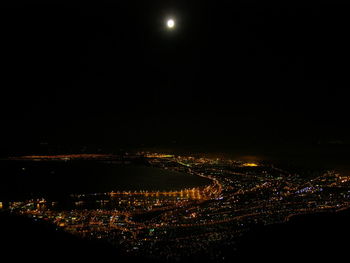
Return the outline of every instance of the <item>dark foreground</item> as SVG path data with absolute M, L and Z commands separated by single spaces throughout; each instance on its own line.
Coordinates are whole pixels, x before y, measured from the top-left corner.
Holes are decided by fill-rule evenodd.
M 336 213 L 326 213 L 294 217 L 288 223 L 257 227 L 243 237 L 236 250 L 229 249 L 223 253 L 223 261 L 255 259 L 275 262 L 287 259 L 298 260 L 319 260 L 329 259 L 336 260 L 346 256 L 350 229 L 350 211 L 346 210 Z M 39 262 L 51 260 L 77 260 L 81 261 L 94 259 L 99 260 L 112 260 L 116 262 L 125 262 L 125 260 L 140 260 L 147 262 L 145 258 L 133 258 L 125 255 L 107 243 L 95 241 L 87 241 L 66 233 L 56 230 L 54 226 L 41 222 L 34 222 L 28 218 L 2 213 L 0 217 L 0 231 L 1 251 L 10 256 L 10 260 L 26 260 L 35 258 Z M 187 260 L 200 262 L 208 261 L 204 258 L 197 257 L 196 260 L 192 259 Z

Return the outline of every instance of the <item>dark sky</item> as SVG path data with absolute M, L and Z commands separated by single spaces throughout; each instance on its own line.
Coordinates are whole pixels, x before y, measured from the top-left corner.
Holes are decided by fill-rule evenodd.
M 122 145 L 194 145 L 223 144 L 232 145 L 256 142 L 278 143 L 288 141 L 348 140 L 348 81 L 349 42 L 347 36 L 349 19 L 347 6 L 334 3 L 309 5 L 304 1 L 281 1 L 277 4 L 264 1 L 206 1 L 99 1 L 97 5 L 80 5 L 37 2 L 17 4 L 1 9 L 1 84 L 2 144 L 9 150 L 43 143 L 87 145 L 96 144 L 118 147 Z M 169 15 L 176 19 L 177 25 L 174 31 L 166 30 L 164 22 Z

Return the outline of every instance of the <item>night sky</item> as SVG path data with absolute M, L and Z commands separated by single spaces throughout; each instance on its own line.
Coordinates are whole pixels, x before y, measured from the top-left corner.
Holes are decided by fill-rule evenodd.
M 350 140 L 348 124 L 349 108 L 346 93 L 348 86 L 349 54 L 348 27 L 349 19 L 347 7 L 339 4 L 308 4 L 304 1 L 282 1 L 275 3 L 248 0 L 238 1 L 181 1 L 100 1 L 94 5 L 60 4 L 28 1 L 24 4 L 17 4 L 1 9 L 1 115 L 2 151 L 7 152 L 30 148 L 45 143 L 60 145 L 101 145 L 109 148 L 129 146 L 165 146 L 170 147 L 218 145 L 235 146 L 255 143 L 276 144 L 301 142 L 312 143 L 336 140 L 346 142 Z M 172 31 L 166 28 L 167 17 L 175 18 L 176 26 Z

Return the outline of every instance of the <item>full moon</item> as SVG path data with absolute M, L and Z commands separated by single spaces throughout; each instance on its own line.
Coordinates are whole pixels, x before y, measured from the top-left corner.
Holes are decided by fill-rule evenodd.
M 167 22 L 167 27 L 171 29 L 172 27 L 173 29 L 175 25 L 175 21 L 172 19 L 168 19 Z

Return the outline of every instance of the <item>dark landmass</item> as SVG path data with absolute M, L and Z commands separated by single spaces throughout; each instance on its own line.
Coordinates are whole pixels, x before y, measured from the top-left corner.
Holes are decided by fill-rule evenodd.
M 35 259 L 39 262 L 46 262 L 49 260 L 75 261 L 82 262 L 86 260 L 109 260 L 113 259 L 114 262 L 124 262 L 126 259 L 131 260 L 139 260 L 139 258 L 124 255 L 114 247 L 106 242 L 100 241 L 85 240 L 62 231 L 53 225 L 43 221 L 33 221 L 32 219 L 3 212 L 0 215 L 0 237 L 1 251 L 5 251 L 10 257 L 9 259 L 13 261 Z
M 31 219 L 25 217 L 13 215 L 6 213 L 0 213 L 1 250 L 6 252 L 10 257 L 10 259 L 15 261 L 20 260 L 27 260 L 31 258 L 38 258 L 39 261 L 46 261 L 48 257 L 60 260 L 74 259 L 79 260 L 89 259 L 91 257 L 100 257 L 102 259 L 112 255 L 117 255 L 121 258 L 112 247 L 105 243 L 99 242 L 86 241 L 64 232 L 56 229 L 54 225 L 41 221 L 36 222 Z
M 349 234 L 350 236 L 350 227 L 349 223 L 350 217 L 350 209 L 334 213 L 324 213 L 305 215 L 292 217 L 292 219 L 287 223 L 256 227 L 243 237 L 241 242 L 238 246 L 236 257 L 244 259 L 256 259 L 277 262 L 288 260 L 298 261 L 301 260 L 309 260 L 315 262 L 318 260 L 332 259 L 333 262 L 347 257 Z

